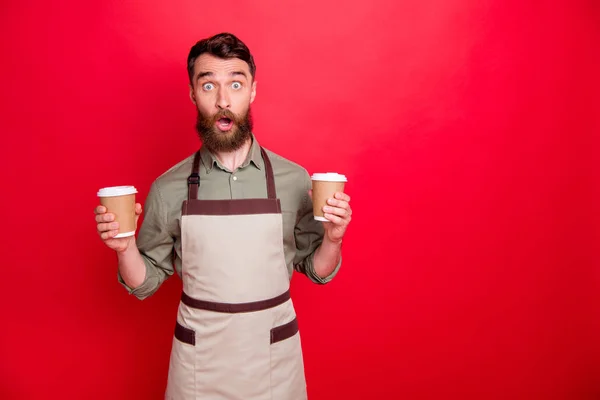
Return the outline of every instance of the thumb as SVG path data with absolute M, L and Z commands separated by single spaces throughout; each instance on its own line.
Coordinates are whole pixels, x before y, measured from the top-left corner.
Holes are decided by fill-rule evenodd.
M 312 201 L 312 189 L 309 189 L 308 192 L 310 198 Z
M 137 203 L 136 202 L 135 209 L 135 223 L 136 229 L 137 229 L 139 217 L 140 216 L 142 212 L 142 208 L 141 204 Z

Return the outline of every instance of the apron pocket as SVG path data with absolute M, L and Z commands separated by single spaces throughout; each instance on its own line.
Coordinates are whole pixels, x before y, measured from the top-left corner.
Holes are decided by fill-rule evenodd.
M 283 325 L 271 329 L 271 337 L 270 342 L 272 344 L 288 339 L 293 336 L 298 332 L 298 325 L 297 320 L 295 317 L 293 320 Z
M 303 400 L 307 398 L 303 360 L 300 337 L 297 320 L 294 316 L 293 320 L 283 325 L 271 329 L 271 395 L 273 399 L 282 400 Z
M 182 399 L 195 398 L 196 394 L 196 381 L 195 377 L 196 361 L 195 334 L 195 330 L 182 326 L 177 320 L 176 324 L 174 337 L 172 341 L 172 345 L 168 375 L 168 379 L 165 399 Z
M 175 331 L 175 336 L 179 341 L 195 346 L 195 331 L 189 328 L 187 328 L 178 323 L 177 321 Z

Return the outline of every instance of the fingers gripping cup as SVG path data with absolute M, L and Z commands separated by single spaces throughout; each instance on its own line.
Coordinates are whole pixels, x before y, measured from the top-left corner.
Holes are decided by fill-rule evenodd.
M 132 186 L 117 186 L 113 187 L 108 187 L 100 189 L 97 194 L 100 199 L 100 204 L 106 208 L 107 212 L 115 214 L 115 222 L 119 222 L 119 233 L 113 238 L 119 238 L 133 236 L 136 230 L 135 223 L 135 195 L 138 191 Z
M 343 192 L 347 178 L 343 175 L 332 172 L 325 173 L 315 173 L 311 176 L 312 184 L 312 189 L 313 209 L 314 219 L 320 221 L 329 222 L 324 216 L 323 209 L 328 199 L 333 198 L 336 192 Z

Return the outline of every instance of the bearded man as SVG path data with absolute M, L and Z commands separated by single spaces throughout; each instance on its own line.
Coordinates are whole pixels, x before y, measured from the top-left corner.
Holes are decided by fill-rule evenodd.
M 116 238 L 118 224 L 102 205 L 95 208 L 97 230 L 104 243 L 118 255 L 118 281 L 140 300 L 152 295 L 168 277 L 176 273 L 182 278 L 183 288 L 176 318 L 165 398 L 170 399 L 301 400 L 307 397 L 300 333 L 289 288 L 293 271 L 301 272 L 316 284 L 326 284 L 337 274 L 341 264 L 341 244 L 352 214 L 347 193 L 337 192 L 323 209 L 326 222 L 318 221 L 313 216 L 310 175 L 304 168 L 262 147 L 254 134 L 250 107 L 256 98 L 255 62 L 247 46 L 233 34 L 223 33 L 199 41 L 191 48 L 187 60 L 190 97 L 198 112 L 196 125 L 201 143 L 199 150 L 175 165 L 153 181 L 144 206 L 146 212 L 138 236 Z M 142 212 L 142 204 L 136 204 L 136 223 Z

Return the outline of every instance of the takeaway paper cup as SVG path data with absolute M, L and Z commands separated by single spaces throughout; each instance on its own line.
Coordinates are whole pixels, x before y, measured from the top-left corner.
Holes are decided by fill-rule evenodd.
M 325 206 L 328 199 L 333 198 L 335 192 L 343 192 L 347 180 L 346 176 L 333 172 L 328 172 L 326 173 L 315 173 L 311 176 L 312 184 L 313 214 L 315 220 L 327 222 L 329 221 L 324 217 L 323 208 Z
M 133 236 L 136 230 L 135 223 L 135 194 L 138 192 L 134 186 L 115 186 L 100 189 L 97 194 L 100 199 L 100 204 L 106 208 L 108 212 L 115 214 L 115 221 L 119 223 L 119 233 L 114 237 L 117 238 Z

